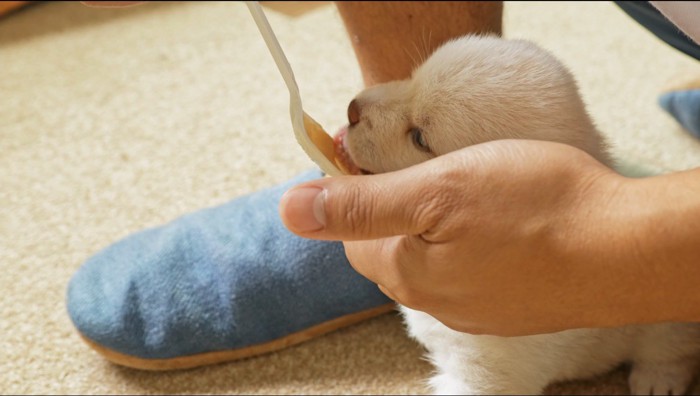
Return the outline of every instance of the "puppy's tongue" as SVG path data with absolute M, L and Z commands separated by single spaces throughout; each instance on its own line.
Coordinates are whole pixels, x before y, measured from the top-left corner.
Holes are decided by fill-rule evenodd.
M 353 161 L 347 149 L 345 138 L 348 132 L 348 127 L 346 126 L 338 131 L 334 137 L 335 161 L 342 171 L 348 174 L 357 175 L 363 174 L 361 170 Z

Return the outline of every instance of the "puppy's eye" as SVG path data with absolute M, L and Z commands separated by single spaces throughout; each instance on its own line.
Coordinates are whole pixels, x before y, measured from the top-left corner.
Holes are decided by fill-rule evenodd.
M 415 146 L 420 150 L 426 152 L 431 152 L 430 148 L 424 138 L 422 131 L 418 128 L 413 128 L 409 131 L 412 140 Z

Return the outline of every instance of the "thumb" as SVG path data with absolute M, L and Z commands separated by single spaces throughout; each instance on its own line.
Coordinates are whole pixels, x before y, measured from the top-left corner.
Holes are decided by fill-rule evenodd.
M 424 233 L 430 229 L 445 216 L 442 202 L 447 194 L 441 193 L 433 178 L 426 176 L 419 167 L 411 167 L 400 171 L 376 175 L 358 176 L 343 176 L 321 179 L 304 183 L 287 191 L 280 201 L 280 215 L 286 227 L 295 234 L 306 238 L 344 241 L 376 239 L 399 235 L 416 235 Z

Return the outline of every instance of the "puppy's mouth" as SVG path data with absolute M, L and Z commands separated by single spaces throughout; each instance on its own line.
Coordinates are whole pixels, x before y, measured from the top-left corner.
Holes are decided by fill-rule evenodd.
M 353 160 L 349 152 L 346 140 L 346 138 L 348 131 L 348 126 L 344 126 L 338 131 L 334 137 L 335 160 L 337 164 L 345 173 L 353 175 L 366 175 L 373 173 L 357 166 Z

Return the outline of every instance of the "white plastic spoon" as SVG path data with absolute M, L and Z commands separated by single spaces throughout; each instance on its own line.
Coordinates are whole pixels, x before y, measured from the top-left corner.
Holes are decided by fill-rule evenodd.
M 296 140 L 309 157 L 330 177 L 344 174 L 338 167 L 335 158 L 335 152 L 333 140 L 316 121 L 303 111 L 299 90 L 290 65 L 258 1 L 245 1 L 272 56 L 289 90 L 290 98 L 290 113 Z

